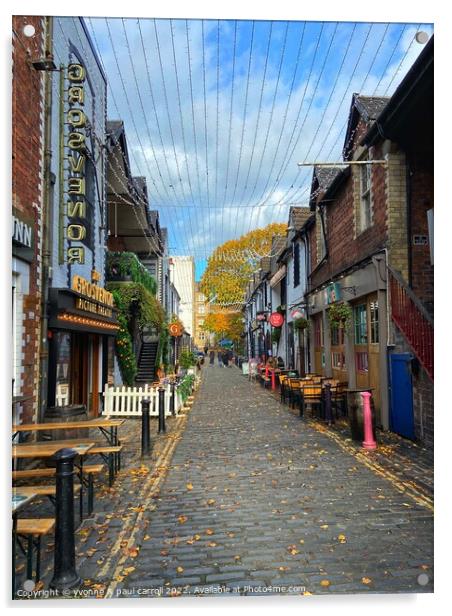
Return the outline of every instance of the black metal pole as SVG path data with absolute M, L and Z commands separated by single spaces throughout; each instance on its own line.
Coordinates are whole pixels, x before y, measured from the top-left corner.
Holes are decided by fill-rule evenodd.
M 141 438 L 141 457 L 144 457 L 150 455 L 151 446 L 150 433 L 150 399 L 143 399 L 141 405 L 142 403 L 142 415 Z
M 165 390 L 163 387 L 159 387 L 158 394 L 159 392 L 159 414 L 158 433 L 166 432 L 165 419 Z
M 170 389 L 171 387 L 170 407 L 170 411 L 173 416 L 177 415 L 176 414 L 175 409 L 175 401 L 176 391 L 175 382 L 171 382 Z
M 58 590 L 65 590 L 77 587 L 81 584 L 81 580 L 76 570 L 75 557 L 74 516 L 74 459 L 77 453 L 74 449 L 64 448 L 56 452 L 53 458 L 56 462 L 56 500 L 55 513 L 56 521 L 55 528 L 54 573 L 49 587 Z
M 328 423 L 330 426 L 332 423 L 332 413 L 331 390 L 331 385 L 332 384 L 328 383 L 325 386 L 324 396 L 325 414 L 325 419 Z

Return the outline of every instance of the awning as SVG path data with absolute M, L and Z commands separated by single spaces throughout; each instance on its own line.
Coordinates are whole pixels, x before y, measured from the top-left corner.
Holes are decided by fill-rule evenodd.
M 270 280 L 270 285 L 272 288 L 276 286 L 282 279 L 286 274 L 286 270 L 287 270 L 286 266 L 284 263 L 277 271 Z
M 117 318 L 117 310 L 113 307 L 107 306 L 93 299 L 88 299 L 84 296 L 69 289 L 58 289 L 52 288 L 49 295 L 50 301 L 50 311 L 49 326 L 50 328 L 100 334 L 112 336 L 116 336 L 119 329 L 119 324 Z

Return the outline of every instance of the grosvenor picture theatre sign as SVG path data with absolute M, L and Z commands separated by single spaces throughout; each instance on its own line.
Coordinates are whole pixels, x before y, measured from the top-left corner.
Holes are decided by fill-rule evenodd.
M 67 195 L 66 208 L 67 221 L 64 228 L 63 235 L 70 244 L 66 252 L 66 260 L 68 264 L 78 263 L 85 264 L 85 248 L 81 243 L 87 238 L 87 222 L 86 183 L 85 173 L 86 163 L 86 116 L 83 109 L 85 102 L 85 90 L 84 85 L 86 77 L 85 67 L 80 64 L 72 63 L 67 66 L 66 75 L 69 85 L 67 92 L 67 107 L 65 114 L 64 123 L 70 126 L 64 145 L 68 150 L 67 160 L 69 164 L 68 175 L 65 190 Z M 64 262 L 64 250 L 60 250 L 60 261 Z M 61 127 L 63 136 L 65 130 Z M 64 173 L 62 179 L 64 183 Z

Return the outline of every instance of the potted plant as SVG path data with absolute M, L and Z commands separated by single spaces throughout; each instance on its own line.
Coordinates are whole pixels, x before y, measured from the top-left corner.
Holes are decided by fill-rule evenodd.
M 273 328 L 271 336 L 271 339 L 273 343 L 278 343 L 280 339 L 281 335 L 281 328 Z
M 352 308 L 347 304 L 343 302 L 336 302 L 329 307 L 328 312 L 328 316 L 331 326 L 335 328 L 342 327 L 348 327 L 352 320 Z
M 294 328 L 298 330 L 306 330 L 309 326 L 309 320 L 303 317 L 301 317 L 294 320 Z

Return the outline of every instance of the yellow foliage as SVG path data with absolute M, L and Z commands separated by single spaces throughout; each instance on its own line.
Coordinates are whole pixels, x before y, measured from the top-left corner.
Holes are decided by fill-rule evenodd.
M 235 240 L 230 240 L 217 247 L 209 258 L 206 269 L 200 283 L 201 291 L 216 304 L 229 305 L 243 301 L 245 291 L 251 275 L 258 267 L 261 258 L 271 256 L 272 237 L 276 235 L 284 235 L 286 231 L 286 224 L 278 223 L 273 223 L 264 228 L 254 230 Z

